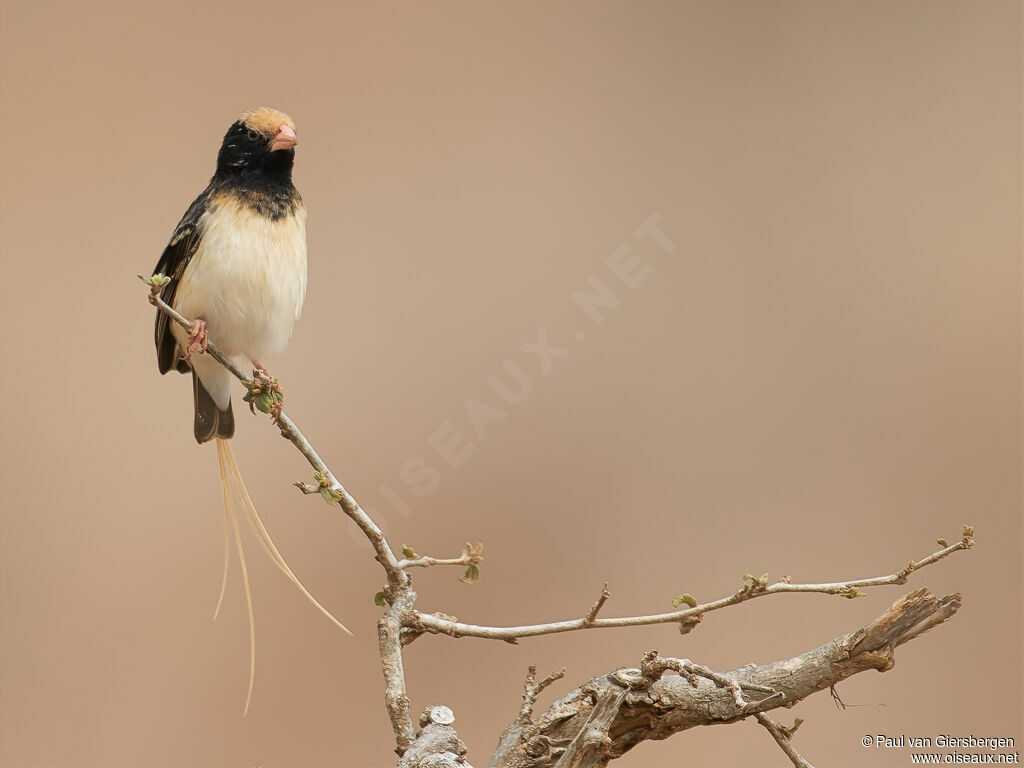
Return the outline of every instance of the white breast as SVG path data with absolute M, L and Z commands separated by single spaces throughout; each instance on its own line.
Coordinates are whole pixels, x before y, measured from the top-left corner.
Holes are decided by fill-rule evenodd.
M 307 279 L 306 234 L 306 210 L 301 204 L 294 215 L 274 220 L 233 202 L 224 201 L 205 213 L 200 223 L 202 234 L 201 242 L 181 279 L 175 298 L 175 308 L 187 318 L 206 319 L 209 336 L 227 354 L 261 362 L 282 352 L 287 344 L 303 304 Z M 180 328 L 175 328 L 179 344 L 186 335 Z

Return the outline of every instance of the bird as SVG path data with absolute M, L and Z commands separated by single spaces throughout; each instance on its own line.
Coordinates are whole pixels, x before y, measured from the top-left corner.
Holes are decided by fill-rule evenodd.
M 220 593 L 213 619 L 217 619 L 227 583 L 232 533 L 238 553 L 249 621 L 250 647 L 249 685 L 243 715 L 249 711 L 255 674 L 255 624 L 251 592 L 237 515 L 240 511 L 271 560 L 317 609 L 348 634 L 352 633 L 312 596 L 284 560 L 259 517 L 229 445 L 236 429 L 231 400 L 231 374 L 206 352 L 210 338 L 227 357 L 251 361 L 255 372 L 267 373 L 261 362 L 284 352 L 303 307 L 307 283 L 306 208 L 292 180 L 297 135 L 294 121 L 285 113 L 267 106 L 247 110 L 227 129 L 218 152 L 213 178 L 182 215 L 157 263 L 155 273 L 169 278 L 159 296 L 193 324 L 189 332 L 158 309 L 155 326 L 155 342 L 159 372 L 191 374 L 194 406 L 193 433 L 198 444 L 216 441 L 223 499 L 225 524 L 225 561 Z

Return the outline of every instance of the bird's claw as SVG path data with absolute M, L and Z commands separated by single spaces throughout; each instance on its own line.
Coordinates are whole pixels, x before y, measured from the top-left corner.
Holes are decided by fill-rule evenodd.
M 203 353 L 207 352 L 208 348 L 208 338 L 207 325 L 205 321 L 201 319 L 194 319 L 183 359 L 188 361 L 192 355 L 196 350 L 201 348 Z

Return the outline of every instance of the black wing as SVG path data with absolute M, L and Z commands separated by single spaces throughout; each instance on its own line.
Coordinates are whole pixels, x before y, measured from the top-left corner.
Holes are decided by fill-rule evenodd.
M 173 307 L 176 292 L 181 276 L 197 249 L 202 234 L 200 221 L 203 213 L 207 210 L 210 196 L 209 186 L 189 207 L 179 222 L 167 246 L 163 252 L 155 268 L 154 273 L 161 273 L 171 278 L 161 293 L 161 298 Z M 159 370 L 163 374 L 174 368 L 183 373 L 191 371 L 190 366 L 178 357 L 176 341 L 171 331 L 170 318 L 163 312 L 158 310 L 156 315 L 155 336 Z

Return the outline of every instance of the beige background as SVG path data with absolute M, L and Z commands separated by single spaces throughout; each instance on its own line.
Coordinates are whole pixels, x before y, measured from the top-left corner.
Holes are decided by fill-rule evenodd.
M 449 703 L 478 767 L 517 708 L 526 665 L 567 666 L 573 683 L 635 660 L 650 647 L 722 668 L 786 657 L 860 625 L 914 586 L 965 593 L 960 616 L 903 650 L 892 673 L 862 675 L 840 686 L 845 712 L 822 694 L 798 706 L 800 746 L 817 765 L 906 766 L 910 750 L 864 750 L 863 734 L 1024 736 L 1021 729 L 1021 4 L 1012 2 L 435 4 L 2 2 L 2 707 L 0 761 L 6 766 L 385 766 L 393 764 L 374 637 L 380 572 L 338 512 L 290 487 L 310 471 L 262 418 L 240 414 L 235 450 L 261 511 L 295 570 L 358 635 L 347 639 L 312 610 L 249 541 L 258 623 L 258 672 L 252 712 L 243 720 L 248 638 L 236 564 L 221 620 L 209 623 L 221 571 L 222 515 L 213 447 L 193 444 L 188 379 L 157 376 L 148 303 L 134 274 L 151 270 L 177 218 L 210 175 L 221 135 L 241 110 L 264 102 L 293 114 L 301 136 L 296 179 L 310 209 L 310 291 L 291 348 L 273 367 L 286 383 L 290 412 L 356 495 L 395 538 L 435 555 L 453 554 L 467 537 L 487 543 L 482 582 L 469 588 L 444 569 L 416 575 L 422 606 L 483 623 L 529 622 L 579 616 L 610 581 L 609 615 L 665 610 L 681 590 L 709 599 L 735 590 L 744 571 L 815 581 L 890 573 L 973 521 L 979 548 L 857 602 L 813 596 L 770 599 L 712 616 L 685 640 L 672 626 L 535 639 L 516 646 L 425 637 L 406 654 L 413 707 Z M 619 766 L 784 766 L 785 758 L 754 723 L 695 731 L 636 749 Z M 655 271 L 595 327 L 569 298 L 594 276 L 615 287 L 604 260 L 625 242 Z M 463 410 L 467 398 L 500 404 L 486 383 L 509 359 L 530 375 L 532 394 L 478 440 Z M 449 420 L 476 448 L 462 467 L 450 468 L 427 442 Z M 542 377 L 536 358 L 519 349 L 542 327 L 572 354 Z M 399 476 L 403 461 L 421 456 L 441 473 L 437 492 L 417 498 Z M 675 252 L 632 233 L 656 212 Z M 381 495 L 390 487 L 412 511 L 405 517 Z

